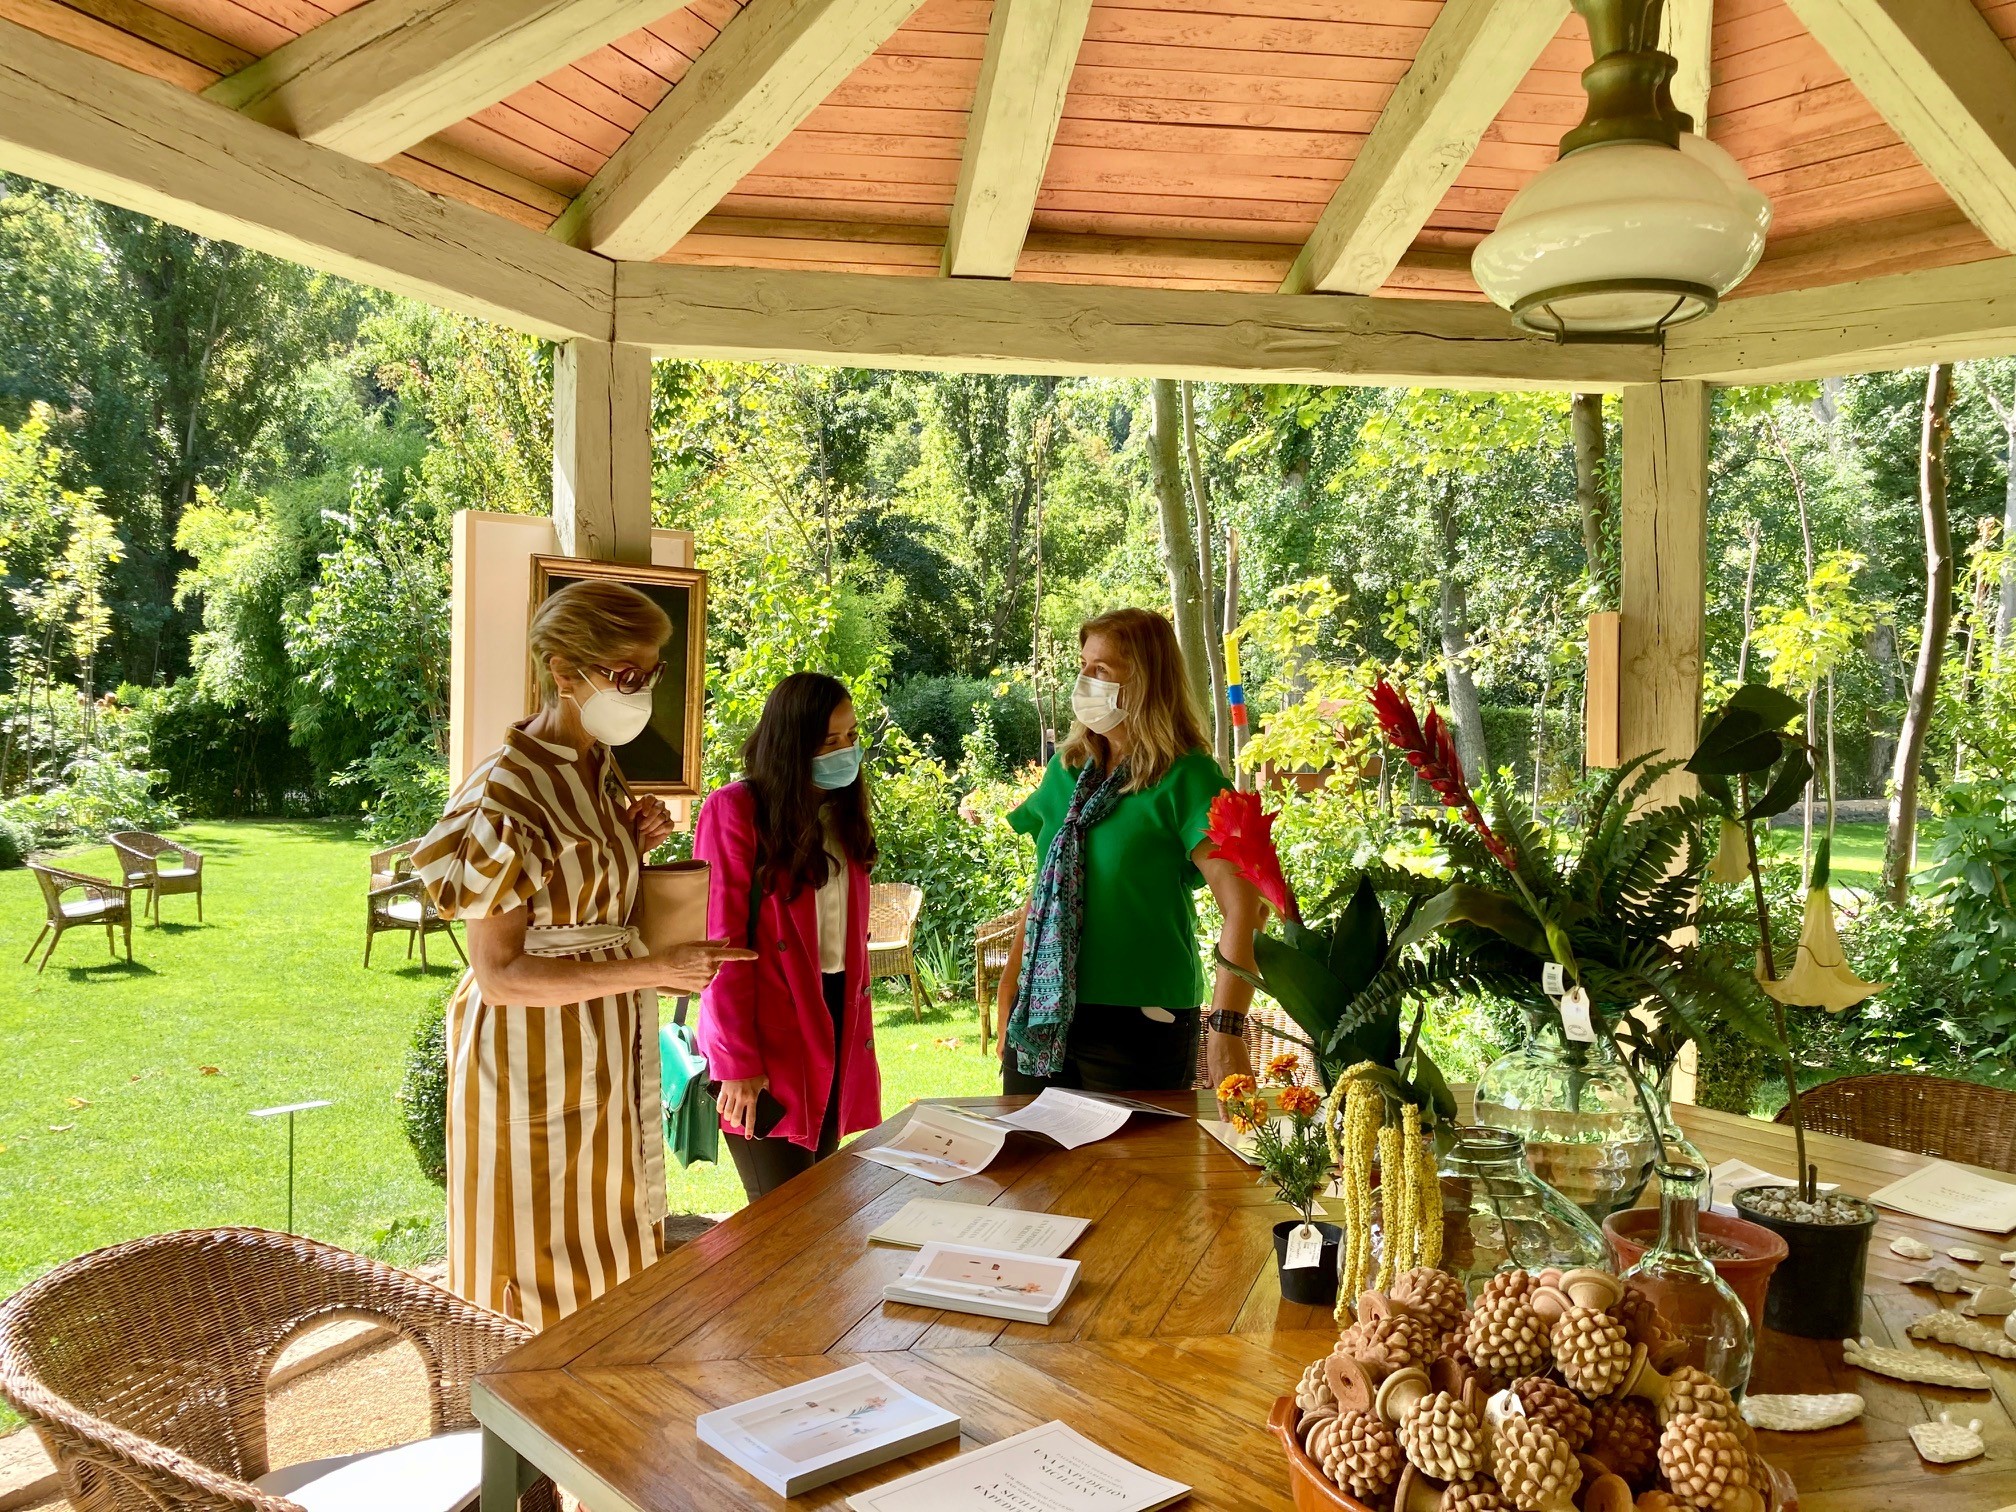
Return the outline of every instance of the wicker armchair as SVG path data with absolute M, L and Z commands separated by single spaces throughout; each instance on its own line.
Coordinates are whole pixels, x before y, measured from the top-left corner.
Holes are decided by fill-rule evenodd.
M 372 852 L 370 859 L 370 886 L 367 895 L 367 923 L 364 965 L 368 969 L 374 936 L 379 932 L 404 931 L 408 936 L 407 958 L 411 960 L 417 940 L 422 971 L 429 969 L 425 938 L 431 933 L 445 934 L 464 964 L 467 959 L 449 921 L 441 917 L 410 865 L 410 856 L 418 843 L 417 838 Z
M 1283 1034 L 1302 1034 L 1284 1010 L 1273 1004 L 1255 1002 L 1248 1010 L 1244 1037 L 1256 1072 L 1276 1056 L 1284 1053 L 1294 1056 L 1300 1065 L 1303 1084 L 1317 1086 L 1313 1057 L 1307 1049 Z M 1195 1087 L 1201 1089 L 1211 1087 L 1208 1072 L 1208 1031 L 1199 1034 Z
M 2016 1092 L 1930 1075 L 1874 1074 L 1839 1078 L 1801 1094 L 1802 1119 L 1808 1129 L 1901 1150 L 2008 1172 L 2016 1172 Z M 1790 1104 L 1775 1116 L 1779 1124 L 1790 1124 Z
M 471 1377 L 533 1334 L 530 1329 L 381 1263 L 307 1239 L 252 1228 L 167 1233 L 111 1246 L 57 1268 L 0 1304 L 0 1393 L 34 1425 L 58 1469 L 75 1512 L 301 1512 L 298 1504 L 252 1484 L 269 1473 L 265 1408 L 266 1379 L 284 1346 L 306 1326 L 355 1315 L 390 1324 L 417 1347 L 428 1371 L 430 1425 L 435 1434 L 475 1427 L 469 1399 Z M 521 1512 L 556 1512 L 551 1483 L 540 1481 L 521 1497 Z
M 983 1056 L 987 1054 L 993 1031 L 993 1013 L 999 981 L 1004 974 L 1015 942 L 1024 928 L 1024 909 L 1019 907 L 983 922 L 976 928 L 974 941 L 976 998 Z
M 915 1020 L 922 1021 L 922 994 L 912 944 L 914 928 L 923 903 L 923 890 L 910 883 L 888 883 L 871 885 L 867 967 L 869 979 L 891 976 L 906 977 L 910 986 Z
M 45 905 L 45 919 L 41 930 L 23 960 L 23 964 L 32 959 L 46 936 L 49 942 L 37 974 L 44 972 L 64 931 L 82 925 L 103 925 L 110 953 L 117 960 L 114 926 L 123 929 L 126 960 L 132 961 L 132 887 L 56 866 L 46 861 L 30 860 L 27 867 L 35 874 Z M 82 896 L 69 896 L 81 891 Z
M 160 899 L 166 895 L 195 895 L 199 924 L 203 921 L 203 854 L 149 832 L 121 831 L 107 837 L 118 856 L 128 887 L 148 893 L 150 910 L 155 923 L 160 923 Z

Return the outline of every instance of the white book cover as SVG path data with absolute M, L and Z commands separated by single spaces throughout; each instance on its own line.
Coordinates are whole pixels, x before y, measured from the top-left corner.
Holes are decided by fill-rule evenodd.
M 934 1242 L 1051 1257 L 1063 1256 L 1089 1226 L 1090 1219 L 917 1197 L 868 1235 L 869 1242 L 913 1249 Z
M 1151 1473 L 1093 1443 L 1063 1423 L 1054 1421 L 848 1498 L 850 1512 L 998 1512 L 1005 1507 L 1020 1512 L 1156 1512 L 1188 1495 L 1188 1486 Z
M 921 1102 L 913 1105 L 902 1129 L 881 1145 L 854 1151 L 859 1157 L 938 1184 L 959 1180 L 983 1171 L 1005 1144 L 1006 1130 L 991 1120 L 977 1118 L 951 1108 Z
M 1077 1261 L 966 1246 L 928 1243 L 901 1276 L 884 1287 L 886 1300 L 1004 1319 L 1049 1324 L 1071 1294 L 1081 1269 Z
M 1870 1195 L 1870 1202 L 1928 1219 L 1998 1235 L 2016 1230 L 2016 1186 L 1947 1161 L 1934 1161 Z
M 1765 1186 L 1789 1188 L 1798 1185 L 1793 1179 L 1755 1167 L 1740 1159 L 1732 1157 L 1713 1167 L 1710 1173 L 1711 1207 L 1735 1214 L 1734 1196 L 1745 1188 Z M 1839 1184 L 1823 1182 L 1818 1185 L 1821 1192 L 1833 1192 Z
M 781 1496 L 794 1496 L 842 1477 L 959 1436 L 960 1418 L 902 1387 L 865 1363 L 697 1417 L 696 1435 Z

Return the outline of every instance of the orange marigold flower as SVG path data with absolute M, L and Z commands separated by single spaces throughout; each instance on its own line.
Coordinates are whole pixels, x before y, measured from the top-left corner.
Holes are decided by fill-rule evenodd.
M 1283 1090 L 1280 1097 L 1280 1105 L 1283 1111 L 1291 1115 L 1305 1118 L 1314 1116 L 1320 1105 L 1320 1099 L 1314 1088 L 1292 1085 Z
M 1235 1073 L 1223 1078 L 1217 1089 L 1217 1096 L 1221 1101 L 1230 1102 L 1251 1097 L 1257 1092 L 1257 1081 L 1252 1075 Z
M 1284 1052 L 1273 1057 L 1265 1066 L 1265 1076 L 1270 1082 L 1285 1086 L 1298 1085 L 1300 1078 L 1300 1060 L 1293 1052 Z

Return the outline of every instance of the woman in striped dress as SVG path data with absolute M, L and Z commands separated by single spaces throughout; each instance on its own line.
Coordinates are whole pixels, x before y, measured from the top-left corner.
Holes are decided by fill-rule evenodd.
M 541 1328 L 655 1261 L 664 1206 L 663 1125 L 659 1101 L 655 990 L 698 993 L 725 959 L 747 958 L 749 952 L 710 942 L 680 947 L 672 956 L 646 957 L 629 925 L 641 859 L 670 832 L 670 815 L 658 798 L 631 799 L 608 749 L 638 736 L 647 722 L 670 622 L 649 598 L 622 584 L 590 579 L 549 596 L 533 617 L 530 640 L 544 705 L 469 775 L 413 856 L 416 871 L 443 916 L 466 920 L 471 964 L 448 1011 L 447 1215 L 450 1287 L 461 1295 Z

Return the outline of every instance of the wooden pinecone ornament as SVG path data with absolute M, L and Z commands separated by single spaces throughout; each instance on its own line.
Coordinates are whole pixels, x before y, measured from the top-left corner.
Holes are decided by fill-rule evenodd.
M 1318 1360 L 1311 1363 L 1302 1374 L 1295 1391 L 1296 1407 L 1304 1413 L 1326 1410 L 1336 1411 L 1336 1399 L 1329 1386 L 1325 1370 L 1325 1361 Z
M 1665 1401 L 1658 1405 L 1662 1421 L 1683 1414 L 1700 1416 L 1726 1425 L 1742 1439 L 1748 1437 L 1739 1409 L 1728 1390 L 1705 1372 L 1693 1366 L 1680 1365 L 1664 1378 Z
M 1656 1414 L 1650 1402 L 1632 1396 L 1595 1402 L 1590 1408 L 1591 1433 L 1586 1445 L 1587 1452 L 1604 1463 L 1612 1472 L 1638 1488 L 1653 1480 L 1657 1467 L 1657 1453 L 1660 1431 Z
M 1334 1448 L 1337 1434 L 1338 1413 L 1332 1411 L 1322 1411 L 1305 1415 L 1299 1424 L 1302 1446 L 1310 1459 L 1321 1465 Z
M 1502 1493 L 1518 1512 L 1572 1512 L 1574 1494 L 1581 1484 L 1581 1469 L 1573 1450 L 1550 1428 L 1528 1419 L 1508 1418 L 1500 1422 L 1494 1444 L 1494 1470 Z
M 1412 1313 L 1395 1311 L 1380 1316 L 1362 1317 L 1342 1332 L 1335 1349 L 1358 1360 L 1377 1381 L 1396 1371 L 1416 1366 L 1424 1366 L 1437 1354 L 1439 1341 L 1426 1322 Z
M 1459 1278 L 1441 1270 L 1428 1267 L 1416 1267 L 1401 1274 L 1391 1288 L 1390 1296 L 1397 1305 L 1423 1319 L 1439 1340 L 1461 1329 L 1468 1310 L 1464 1284 Z
M 1514 1382 L 1511 1389 L 1518 1398 L 1527 1417 L 1551 1428 L 1567 1442 L 1572 1450 L 1580 1451 L 1590 1440 L 1592 1424 L 1590 1409 L 1573 1390 L 1546 1377 L 1529 1376 Z
M 1478 1307 L 1510 1297 L 1528 1301 L 1535 1286 L 1533 1275 L 1521 1269 L 1500 1270 L 1489 1278 L 1481 1289 L 1477 1301 Z
M 1464 1482 L 1453 1482 L 1443 1491 L 1438 1512 L 1513 1512 L 1510 1502 L 1506 1500 L 1496 1481 L 1489 1477 L 1481 1476 Z
M 1539 1372 L 1552 1358 L 1545 1324 L 1523 1296 L 1523 1291 L 1509 1288 L 1495 1297 L 1488 1294 L 1500 1278 L 1495 1276 L 1472 1310 L 1463 1345 L 1472 1360 L 1486 1373 L 1504 1381 Z
M 1641 1291 L 1627 1288 L 1607 1310 L 1624 1325 L 1633 1345 L 1644 1345 L 1653 1368 L 1663 1371 L 1678 1363 L 1678 1357 L 1685 1347 L 1684 1341 L 1669 1329 L 1652 1299 Z
M 1410 1463 L 1428 1475 L 1443 1481 L 1463 1481 L 1483 1472 L 1488 1464 L 1482 1426 L 1474 1412 L 1448 1392 L 1435 1392 L 1418 1399 L 1398 1423 L 1397 1438 Z
M 1554 1326 L 1551 1341 L 1555 1363 L 1568 1384 L 1582 1394 L 1593 1398 L 1607 1396 L 1626 1384 L 1634 1363 L 1634 1351 L 1624 1326 L 1606 1312 L 1578 1305 L 1569 1308 Z
M 1682 1413 L 1670 1419 L 1662 1432 L 1658 1454 L 1659 1466 L 1676 1500 L 1698 1512 L 1761 1512 L 1764 1500 L 1750 1482 L 1750 1454 L 1727 1425 L 1696 1414 Z
M 1326 1475 L 1348 1494 L 1371 1504 L 1380 1501 L 1394 1488 L 1404 1463 L 1401 1449 L 1392 1428 L 1370 1412 L 1348 1412 L 1334 1420 L 1336 1426 L 1325 1442 L 1326 1451 L 1320 1461 Z

